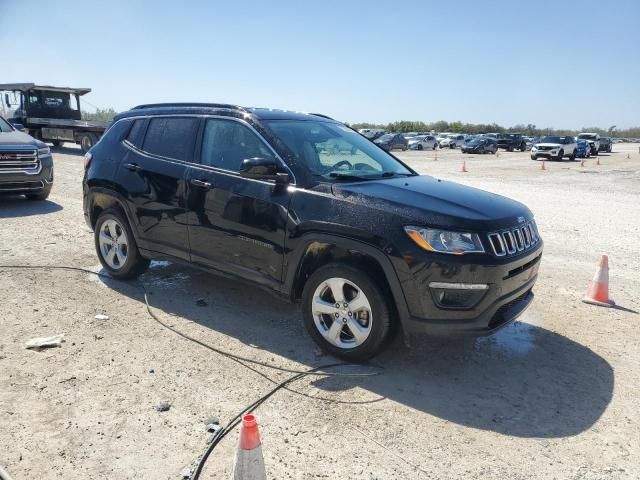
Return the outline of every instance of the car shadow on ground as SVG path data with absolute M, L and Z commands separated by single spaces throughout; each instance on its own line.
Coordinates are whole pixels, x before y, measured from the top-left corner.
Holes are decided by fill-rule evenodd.
M 47 214 L 56 212 L 64 209 L 61 205 L 50 200 L 36 201 L 28 200 L 25 196 L 15 195 L 10 196 L 0 196 L 0 218 L 13 218 Z
M 576 435 L 594 426 L 611 401 L 614 383 L 613 369 L 604 359 L 585 346 L 542 327 L 541 320 L 529 315 L 525 321 L 509 326 L 494 336 L 465 342 L 421 340 L 409 351 L 398 339 L 374 361 L 385 368 L 380 376 L 361 378 L 340 377 L 318 378 L 312 381 L 314 386 L 340 399 L 340 392 L 359 387 L 371 392 L 372 402 L 382 397 L 457 424 L 519 437 L 555 438 Z M 281 301 L 253 286 L 165 262 L 154 262 L 151 269 L 140 278 L 146 289 L 155 312 L 178 329 L 191 328 L 190 321 L 232 338 L 224 344 L 215 346 L 245 356 L 251 356 L 254 348 L 268 352 L 273 359 L 280 356 L 310 367 L 335 361 L 330 357 L 318 358 L 314 354 L 316 347 L 301 325 L 299 307 Z M 100 280 L 109 287 L 142 302 L 139 288 L 108 279 Z M 239 349 L 233 338 L 250 347 Z M 187 320 L 183 325 L 172 314 Z

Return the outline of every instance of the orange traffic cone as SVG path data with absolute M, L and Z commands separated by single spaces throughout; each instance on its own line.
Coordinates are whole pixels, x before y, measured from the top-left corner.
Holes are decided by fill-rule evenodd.
M 232 476 L 233 480 L 267 480 L 259 432 L 256 417 L 250 413 L 243 416 L 240 431 L 240 435 L 239 444 L 234 463 Z
M 585 165 L 585 160 L 586 159 L 582 158 L 580 163 L 580 167 L 584 167 Z
M 541 170 L 546 170 L 545 164 L 545 160 L 543 158 L 541 166 Z
M 464 160 L 460 170 L 460 172 L 467 173 L 468 171 L 466 167 L 466 160 Z
M 499 154 L 498 148 L 497 150 L 496 148 L 495 155 L 495 156 L 499 158 L 500 155 Z
M 601 165 L 599 157 L 598 156 L 596 163 L 596 165 Z
M 438 160 L 437 151 L 435 153 L 434 161 L 437 161 Z
M 586 296 L 581 300 L 584 302 L 590 304 L 608 307 L 615 305 L 615 302 L 608 297 L 609 272 L 607 255 L 602 255 L 600 259 L 594 276 L 589 287 Z
M 630 155 L 631 154 L 627 153 L 627 157 L 625 158 L 630 159 Z

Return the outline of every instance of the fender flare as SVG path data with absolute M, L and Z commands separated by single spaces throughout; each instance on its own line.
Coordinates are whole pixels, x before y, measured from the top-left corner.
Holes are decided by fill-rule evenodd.
M 289 255 L 282 290 L 289 298 L 293 299 L 295 282 L 299 275 L 303 257 L 309 246 L 315 242 L 331 244 L 349 250 L 355 250 L 371 257 L 378 263 L 384 273 L 394 301 L 401 324 L 404 324 L 409 315 L 406 299 L 395 269 L 388 257 L 383 251 L 374 246 L 355 239 L 329 234 L 310 232 L 299 237 L 300 244 Z

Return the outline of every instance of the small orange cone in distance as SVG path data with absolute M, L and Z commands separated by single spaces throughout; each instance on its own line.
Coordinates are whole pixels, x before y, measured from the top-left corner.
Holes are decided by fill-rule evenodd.
M 580 163 L 580 167 L 584 167 L 585 165 L 585 160 L 586 159 L 582 158 Z
M 601 165 L 599 157 L 598 156 L 596 163 L 596 165 Z
M 460 171 L 464 173 L 467 173 L 468 171 L 466 167 L 466 160 L 463 160 L 463 163 L 461 167 Z
M 546 170 L 545 164 L 545 160 L 543 158 L 542 162 L 541 167 L 540 169 L 542 170 Z
M 615 302 L 608 297 L 609 271 L 607 255 L 602 255 L 600 259 L 594 276 L 589 287 L 586 295 L 582 301 L 586 303 L 600 306 L 609 307 L 615 305 Z
M 438 160 L 437 151 L 435 153 L 434 161 L 437 161 Z
M 261 442 L 256 417 L 250 413 L 243 416 L 240 431 L 240 436 L 238 448 L 233 466 L 232 480 L 266 480 L 266 473 L 261 446 Z

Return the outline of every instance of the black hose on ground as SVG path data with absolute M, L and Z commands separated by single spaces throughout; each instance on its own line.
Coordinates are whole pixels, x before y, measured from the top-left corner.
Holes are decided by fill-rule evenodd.
M 239 364 L 276 385 L 270 391 L 251 404 L 246 407 L 231 420 L 226 426 L 219 430 L 201 457 L 191 476 L 191 480 L 198 480 L 207 460 L 215 448 L 225 436 L 239 424 L 243 415 L 248 412 L 255 410 L 279 390 L 304 377 L 311 375 L 329 377 L 368 377 L 378 375 L 383 368 L 374 366 L 378 371 L 367 373 L 326 372 L 325 370 L 342 366 L 355 365 L 351 363 L 342 362 L 318 366 L 305 371 L 290 369 L 269 364 L 256 360 L 230 353 L 207 344 L 180 331 L 164 322 L 152 311 L 148 298 L 148 291 L 141 282 L 139 286 L 142 291 L 147 312 L 155 321 L 165 328 L 182 337 L 231 360 Z M 130 285 L 125 281 L 116 279 L 107 274 L 79 267 L 44 265 L 0 265 L 0 269 L 45 270 L 62 270 L 80 272 L 119 281 Z M 252 367 L 250 365 L 260 366 L 281 372 L 295 374 L 284 381 L 278 382 Z M 3 472 L 7 475 L 6 480 L 11 480 L 6 473 L 0 468 L 0 480 L 5 480 L 2 476 Z

